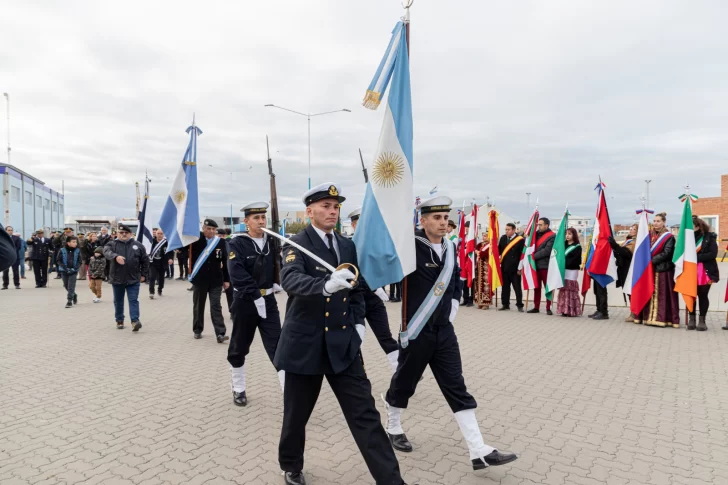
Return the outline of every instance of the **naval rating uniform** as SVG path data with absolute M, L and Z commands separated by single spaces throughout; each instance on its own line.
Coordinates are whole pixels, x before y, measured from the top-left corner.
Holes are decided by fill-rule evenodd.
M 501 453 L 484 443 L 475 415 L 476 401 L 466 388 L 462 370 L 462 364 L 458 341 L 453 325 L 461 295 L 460 271 L 456 261 L 455 247 L 447 238 L 442 238 L 440 243 L 433 244 L 422 229 L 415 233 L 416 244 L 416 270 L 407 276 L 407 304 L 406 311 L 407 331 L 401 333 L 398 368 L 392 378 L 386 397 L 388 420 L 387 430 L 393 446 L 400 451 L 411 452 L 412 447 L 404 433 L 400 421 L 402 410 L 406 408 L 425 369 L 429 365 L 438 385 L 453 413 L 467 443 L 474 469 L 482 469 L 489 465 L 500 465 L 516 459 L 515 455 Z M 435 212 L 449 212 L 452 201 L 446 197 L 437 197 L 421 203 L 420 210 L 423 215 Z

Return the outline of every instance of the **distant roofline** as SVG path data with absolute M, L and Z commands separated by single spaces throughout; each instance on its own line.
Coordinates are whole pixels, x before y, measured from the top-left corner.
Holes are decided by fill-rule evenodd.
M 45 182 L 44 182 L 36 177 L 31 175 L 16 167 L 10 164 L 0 162 L 0 167 L 5 167 L 13 170 L 27 177 L 32 179 L 37 182 L 45 186 Z

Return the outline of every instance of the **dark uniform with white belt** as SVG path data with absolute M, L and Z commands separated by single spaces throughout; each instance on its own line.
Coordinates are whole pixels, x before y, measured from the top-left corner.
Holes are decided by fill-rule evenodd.
M 199 339 L 204 328 L 204 316 L 207 297 L 209 294 L 210 300 L 210 312 L 212 322 L 218 342 L 221 343 L 228 339 L 221 306 L 221 297 L 224 285 L 229 285 L 229 278 L 227 262 L 226 242 L 223 238 L 219 238 L 215 247 L 211 249 L 207 257 L 193 276 L 198 260 L 205 252 L 209 240 L 203 231 L 198 240 L 191 244 L 192 262 L 192 268 L 190 274 L 190 280 L 193 286 L 193 326 L 194 338 Z M 210 240 L 216 236 L 217 223 L 210 218 L 203 221 L 203 230 L 211 235 Z
M 366 309 L 365 318 L 378 341 L 380 346 L 386 355 L 393 372 L 397 370 L 397 366 L 399 351 L 399 347 L 397 341 L 393 338 L 389 324 L 387 312 L 383 302 L 389 300 L 384 290 L 380 288 L 373 290 L 369 287 L 369 291 L 364 292 L 364 297 Z M 353 211 L 348 216 L 351 221 L 352 227 L 355 231 L 359 219 L 361 215 L 361 206 Z
M 243 406 L 247 405 L 245 360 L 255 335 L 256 328 L 260 332 L 264 349 L 273 362 L 281 331 L 280 315 L 275 295 L 280 289 L 280 273 L 278 244 L 258 228 L 257 223 L 261 221 L 261 227 L 265 227 L 268 204 L 264 202 L 254 202 L 242 208 L 249 231 L 229 240 L 228 270 L 233 290 L 232 308 L 233 326 L 227 359 L 231 366 L 233 399 L 236 405 Z M 279 371 L 279 377 L 283 386 L 284 371 Z M 257 238 L 252 236 L 260 232 L 263 237 Z
M 279 450 L 279 463 L 285 474 L 285 483 L 291 485 L 306 484 L 303 475 L 306 426 L 318 398 L 324 375 L 337 398 L 353 436 L 376 484 L 403 485 L 398 463 L 380 421 L 360 352 L 361 339 L 355 329 L 355 325 L 363 325 L 365 311 L 362 288 L 350 283 L 354 276 L 349 270 L 339 269 L 333 274 L 321 263 L 292 246 L 283 250 L 284 262 L 281 274 L 282 286 L 288 294 L 287 311 L 274 361 L 277 369 L 285 371 L 284 412 Z M 357 264 L 356 249 L 352 242 L 333 232 L 339 213 L 340 203 L 345 200 L 336 184 L 324 184 L 308 191 L 303 198 L 312 224 L 291 239 L 335 268 L 342 263 Z
M 502 453 L 484 443 L 475 415 L 476 401 L 467 391 L 462 372 L 462 364 L 458 342 L 452 323 L 458 310 L 461 293 L 460 273 L 455 257 L 455 247 L 446 237 L 448 216 L 452 202 L 448 197 L 435 197 L 420 204 L 422 230 L 416 231 L 416 271 L 406 276 L 407 299 L 406 320 L 414 328 L 418 326 L 418 318 L 426 318 L 419 334 L 410 338 L 407 344 L 400 349 L 399 364 L 386 395 L 388 418 L 387 432 L 394 448 L 400 451 L 411 452 L 412 446 L 403 432 L 400 419 L 402 410 L 407 407 L 425 368 L 429 365 L 438 385 L 453 413 L 468 445 L 473 468 L 477 470 L 492 465 L 501 465 L 517 459 L 516 454 Z M 425 300 L 435 308 L 427 319 Z M 449 276 L 442 268 L 448 265 L 449 260 L 453 266 Z M 422 305 L 422 313 L 413 319 Z

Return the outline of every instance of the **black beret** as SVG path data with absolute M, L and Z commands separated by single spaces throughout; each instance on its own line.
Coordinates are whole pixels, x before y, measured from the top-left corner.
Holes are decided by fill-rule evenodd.
M 206 219 L 203 221 L 203 225 L 217 228 L 218 226 L 217 222 L 212 219 Z

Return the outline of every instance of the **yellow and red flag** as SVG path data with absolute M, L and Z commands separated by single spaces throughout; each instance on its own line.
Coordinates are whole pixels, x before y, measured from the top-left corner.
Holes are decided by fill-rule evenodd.
M 488 236 L 490 241 L 489 262 L 489 269 L 490 289 L 493 291 L 502 286 L 502 276 L 499 251 L 498 247 L 499 239 L 499 226 L 497 213 L 494 209 L 489 212 L 488 223 Z

